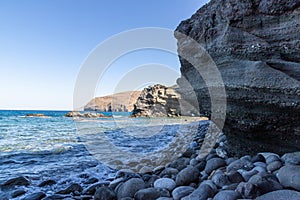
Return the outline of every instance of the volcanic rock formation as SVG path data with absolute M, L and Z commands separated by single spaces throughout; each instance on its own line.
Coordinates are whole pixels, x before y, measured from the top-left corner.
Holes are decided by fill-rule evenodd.
M 168 87 L 158 84 L 157 85 L 151 86 L 148 87 L 144 89 L 134 105 L 134 108 L 132 116 L 135 117 L 161 117 L 166 116 L 170 117 L 179 116 L 181 115 L 180 105 L 179 101 L 181 97 L 180 96 L 177 92 L 176 93 L 175 87 Z
M 182 77 L 177 82 L 181 89 L 181 96 L 189 101 L 185 86 L 190 83 L 197 95 L 200 113 L 211 116 L 211 104 L 209 92 L 204 78 L 200 76 L 197 69 L 207 67 L 202 64 L 192 64 L 187 61 L 198 56 L 189 45 L 189 41 L 177 32 L 187 35 L 199 43 L 209 54 L 214 61 L 220 72 L 225 86 L 227 98 L 227 108 L 225 124 L 223 130 L 228 137 L 231 154 L 252 153 L 266 151 L 272 151 L 281 154 L 285 152 L 300 150 L 300 54 L 300 0 L 285 1 L 281 0 L 245 0 L 241 1 L 233 0 L 212 0 L 196 12 L 191 18 L 181 22 L 175 33 L 178 43 L 178 49 L 179 55 L 189 55 L 190 59 L 180 56 Z

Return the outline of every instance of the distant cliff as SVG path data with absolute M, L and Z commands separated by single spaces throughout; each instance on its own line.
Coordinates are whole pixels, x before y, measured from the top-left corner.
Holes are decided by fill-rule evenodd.
M 191 18 L 181 22 L 176 31 L 184 34 L 192 38 L 202 45 L 212 58 L 220 71 L 224 82 L 227 95 L 227 112 L 224 130 L 231 145 L 231 152 L 239 154 L 246 152 L 270 151 L 280 153 L 300 150 L 300 40 L 300 0 L 294 0 L 285 1 L 279 0 L 246 0 L 242 1 L 234 0 L 211 0 L 208 4 L 197 11 Z M 210 116 L 211 105 L 210 96 L 205 82 L 196 69 L 206 67 L 201 65 L 193 66 L 186 60 L 180 57 L 182 77 L 177 82 L 181 89 L 181 96 L 189 102 L 188 90 L 184 91 L 188 82 L 197 94 L 198 104 L 203 114 Z M 189 41 L 175 33 L 178 40 L 178 52 L 188 54 L 192 60 L 198 55 L 189 46 Z
M 84 108 L 85 111 L 89 111 L 110 112 L 130 112 L 133 110 L 135 102 L 140 95 L 141 91 L 130 91 L 128 92 L 124 92 L 106 96 L 102 97 L 97 97 L 91 100 Z

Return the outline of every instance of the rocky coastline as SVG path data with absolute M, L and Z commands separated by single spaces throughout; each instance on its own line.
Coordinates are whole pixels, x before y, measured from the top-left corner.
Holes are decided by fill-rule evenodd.
M 189 19 L 182 22 L 176 30 L 191 37 L 205 47 L 216 63 L 223 77 L 228 98 L 228 107 L 224 130 L 224 134 L 219 137 L 216 143 L 209 153 L 203 157 L 199 156 L 201 147 L 209 137 L 208 132 L 209 121 L 199 127 L 189 148 L 177 159 L 165 165 L 154 168 L 144 166 L 137 172 L 127 169 L 116 170 L 116 174 L 114 178 L 99 180 L 91 174 L 78 174 L 84 181 L 84 185 L 75 181 L 51 194 L 47 194 L 43 188 L 57 184 L 55 180 L 45 180 L 39 183 L 38 188 L 33 192 L 29 193 L 26 188 L 32 184 L 32 178 L 21 176 L 13 177 L 1 183 L 0 188 L 7 193 L 0 200 L 16 199 L 25 200 L 54 200 L 58 199 L 73 200 L 229 200 L 245 199 L 270 200 L 286 199 L 291 200 L 300 200 L 300 151 L 299 122 L 300 118 L 299 77 L 299 21 L 300 5 L 299 0 L 293 0 L 286 2 L 278 0 L 266 0 L 244 1 L 228 0 L 224 1 L 212 0 Z M 169 88 L 159 85 L 150 88 L 146 88 L 141 94 L 135 106 L 133 116 L 181 116 L 180 97 Z M 188 93 L 185 89 L 186 80 L 192 85 L 199 101 L 197 106 L 202 108 L 203 114 L 210 117 L 210 100 L 205 83 L 190 63 L 180 57 L 182 77 L 178 82 L 182 96 L 189 102 Z M 111 104 L 105 104 L 103 108 L 96 105 L 94 100 L 86 109 L 91 110 L 128 111 L 128 106 L 122 103 L 113 108 Z M 102 115 L 86 115 L 75 113 L 69 113 L 67 117 L 88 117 L 92 118 L 103 117 Z M 184 51 L 185 42 L 178 38 L 178 51 Z M 190 102 L 192 106 L 196 102 Z
M 13 198 L 27 200 L 38 200 L 42 199 L 47 200 L 61 199 L 70 200 L 87 200 L 91 199 L 98 200 L 178 200 L 207 200 L 205 199 L 218 200 L 254 199 L 261 200 L 272 200 L 283 199 L 296 200 L 300 199 L 300 152 L 288 153 L 282 156 L 269 152 L 260 153 L 254 156 L 246 155 L 242 157 L 229 157 L 224 147 L 228 141 L 225 135 L 221 135 L 214 147 L 208 155 L 200 159 L 198 155 L 201 146 L 206 136 L 209 124 L 212 123 L 208 121 L 200 126 L 190 146 L 182 156 L 170 163 L 164 166 L 159 166 L 154 169 L 145 166 L 137 173 L 127 169 L 117 171 L 115 177 L 109 180 L 101 181 L 89 175 L 85 175 L 87 185 L 83 186 L 75 182 L 51 195 L 47 195 L 43 192 L 39 191 L 29 194 L 26 193 L 26 186 L 31 185 L 31 180 L 27 177 L 21 176 L 7 180 L 1 184 L 1 189 L 7 190 L 10 196 L 2 197 L 3 200 Z M 56 184 L 55 180 L 45 180 L 39 184 L 40 188 Z

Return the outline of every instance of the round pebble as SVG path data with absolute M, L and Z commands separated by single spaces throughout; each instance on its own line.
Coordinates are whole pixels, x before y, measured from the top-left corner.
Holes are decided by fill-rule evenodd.
M 176 184 L 174 180 L 169 178 L 159 178 L 161 179 L 157 179 L 154 183 L 154 188 L 166 189 L 170 191 L 172 191 L 176 186 Z
M 184 197 L 187 196 L 192 193 L 195 189 L 193 187 L 187 186 L 182 186 L 175 188 L 172 193 L 173 199 L 175 200 L 179 200 Z

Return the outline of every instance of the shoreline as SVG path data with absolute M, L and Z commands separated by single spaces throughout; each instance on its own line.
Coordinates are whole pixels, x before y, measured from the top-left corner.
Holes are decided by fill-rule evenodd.
M 216 200 L 227 199 L 236 199 L 240 198 L 266 200 L 273 199 L 270 196 L 276 195 L 277 199 L 284 197 L 290 200 L 300 198 L 300 180 L 298 176 L 300 169 L 300 153 L 286 154 L 281 157 L 272 153 L 264 153 L 253 156 L 246 155 L 240 158 L 236 158 L 228 157 L 224 147 L 227 143 L 225 135 L 221 136 L 212 150 L 207 156 L 201 159 L 198 156 L 200 147 L 205 139 L 205 134 L 197 132 L 192 143 L 185 153 L 179 158 L 164 166 L 155 167 L 155 169 L 145 166 L 140 169 L 139 173 L 124 169 L 116 171 L 116 176 L 104 181 L 100 181 L 92 177 L 86 177 L 86 181 L 90 181 L 86 186 L 82 186 L 75 182 L 70 181 L 69 186 L 53 192 L 57 194 L 47 195 L 43 192 L 36 191 L 32 193 L 27 193 L 26 188 L 32 182 L 26 177 L 19 176 L 15 178 L 9 179 L 2 183 L 1 188 L 5 188 L 9 195 L 7 199 L 14 197 L 14 199 L 26 199 L 30 200 L 39 199 L 76 199 L 138 199 L 144 200 L 155 199 L 163 200 L 211 199 Z M 41 188 L 50 186 L 56 184 L 53 180 L 49 179 L 44 181 L 39 184 Z

